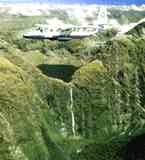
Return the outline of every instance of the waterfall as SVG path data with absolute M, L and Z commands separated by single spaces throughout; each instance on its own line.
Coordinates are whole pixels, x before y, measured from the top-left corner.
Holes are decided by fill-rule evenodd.
M 75 130 L 75 118 L 73 110 L 73 89 L 71 85 L 70 87 L 70 91 L 69 89 L 70 93 L 70 108 L 71 116 L 72 128 L 72 132 L 74 136 L 76 135 Z

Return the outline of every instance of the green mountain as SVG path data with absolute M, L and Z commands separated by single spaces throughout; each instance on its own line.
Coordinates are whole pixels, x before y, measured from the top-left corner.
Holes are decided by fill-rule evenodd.
M 1 18 L 2 24 L 0 27 L 0 160 L 134 160 L 145 159 L 144 143 L 145 125 L 144 107 L 145 101 L 145 65 L 144 61 L 145 45 L 145 38 L 143 34 L 136 36 L 130 36 L 135 34 L 136 27 L 130 33 L 122 36 L 114 37 L 117 31 L 113 30 L 109 30 L 99 35 L 81 40 L 74 40 L 67 42 L 25 40 L 20 36 L 24 29 L 27 25 L 31 26 L 45 18 L 39 17 L 23 17 L 9 17 Z M 142 30 L 141 23 L 136 30 Z M 105 43 L 98 43 L 100 39 Z
M 132 35 L 136 37 L 143 37 L 145 34 L 145 20 L 143 19 L 140 23 L 134 26 L 131 30 L 127 32 L 128 35 Z

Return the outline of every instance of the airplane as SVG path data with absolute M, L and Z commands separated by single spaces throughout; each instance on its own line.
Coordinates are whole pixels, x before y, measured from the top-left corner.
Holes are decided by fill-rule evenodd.
M 55 20 L 50 21 L 50 24 L 36 24 L 34 30 L 30 32 L 24 34 L 23 36 L 24 38 L 33 39 L 45 39 L 62 41 L 66 41 L 74 39 L 81 39 L 87 37 L 92 36 L 99 32 L 104 31 L 108 25 L 108 20 L 107 7 L 103 6 L 104 7 L 100 7 L 100 10 L 98 16 L 98 21 L 96 25 L 82 25 L 80 26 L 68 24 L 61 24 L 57 23 L 57 20 L 55 23 Z
M 36 24 L 33 30 L 33 31 L 26 33 L 22 36 L 25 38 L 32 39 L 47 39 L 51 40 L 66 41 L 74 39 L 80 39 L 91 36 L 103 30 L 103 27 L 100 25 L 95 26 L 91 25 L 81 26 L 69 25 L 65 25 L 57 27 L 56 27 L 49 25 L 40 24 Z

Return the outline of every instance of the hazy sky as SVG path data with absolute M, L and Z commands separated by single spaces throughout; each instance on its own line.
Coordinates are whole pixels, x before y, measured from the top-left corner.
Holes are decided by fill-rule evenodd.
M 45 3 L 68 3 L 66 4 L 70 3 L 68 4 L 73 3 L 81 3 L 86 4 L 84 3 L 91 4 L 116 4 L 120 5 L 123 4 L 121 5 L 125 4 L 129 5 L 130 4 L 134 4 L 138 5 L 145 4 L 145 0 L 0 0 L 0 2 L 11 3 L 31 3 L 35 2 L 36 4 L 36 2 Z

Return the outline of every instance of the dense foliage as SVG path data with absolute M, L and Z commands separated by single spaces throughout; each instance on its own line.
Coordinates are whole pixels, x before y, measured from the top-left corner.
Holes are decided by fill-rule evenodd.
M 26 40 L 21 37 L 21 33 L 23 33 L 26 26 L 29 27 L 38 22 L 43 21 L 43 17 L 35 17 L 32 22 L 31 17 L 15 17 L 15 21 L 12 21 L 13 17 L 6 17 L 6 24 L 4 20 L 0 28 L 0 123 L 0 159 L 5 160 L 67 160 L 71 159 L 76 160 L 133 160 L 144 159 L 143 155 L 145 155 L 144 150 L 139 150 L 142 152 L 136 154 L 136 150 L 130 150 L 130 145 L 143 137 L 145 132 L 145 118 L 144 114 L 145 110 L 144 106 L 145 102 L 145 70 L 144 57 L 145 49 L 144 24 L 140 25 L 132 30 L 126 35 L 115 37 L 117 31 L 113 29 L 92 37 L 81 40 L 74 40 L 67 42 Z M 142 35 L 136 36 L 136 31 Z M 98 43 L 99 40 L 104 43 Z

